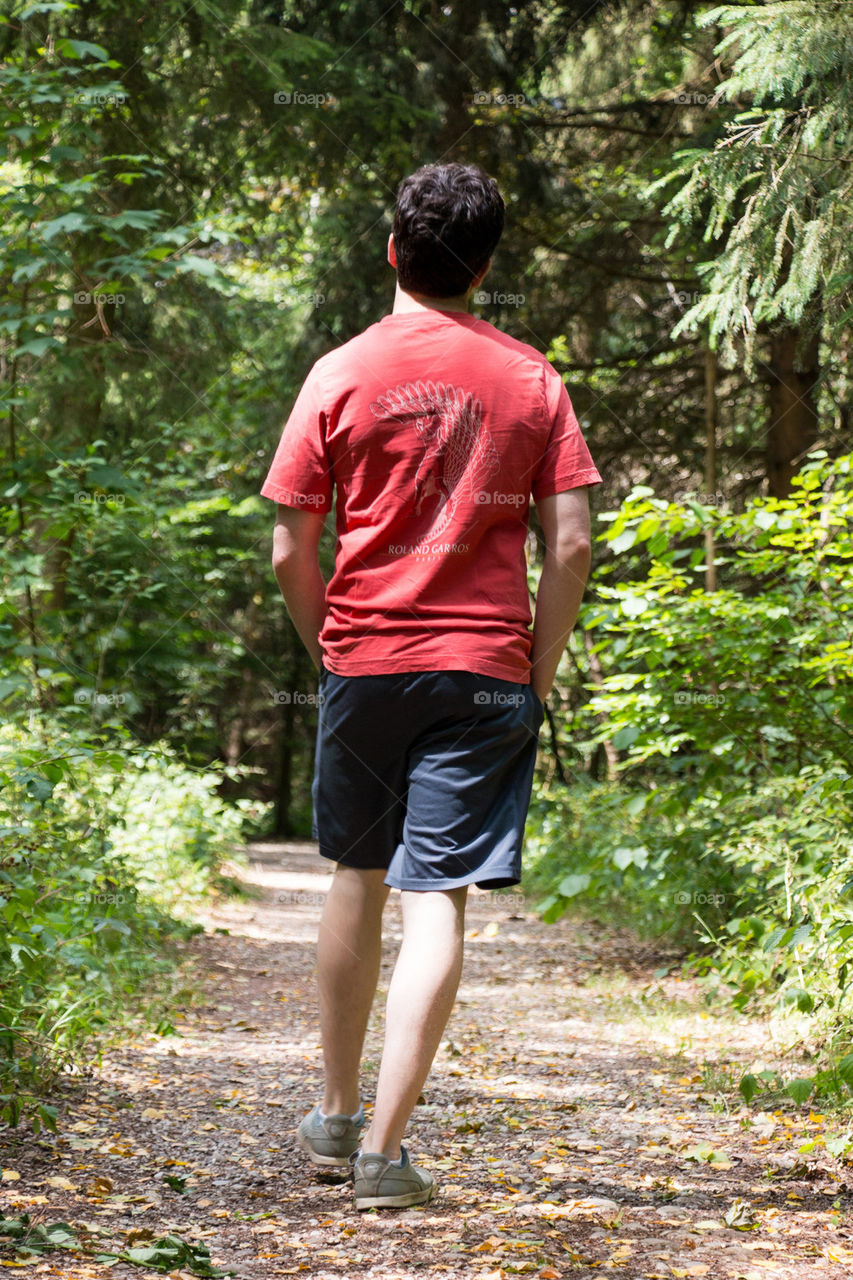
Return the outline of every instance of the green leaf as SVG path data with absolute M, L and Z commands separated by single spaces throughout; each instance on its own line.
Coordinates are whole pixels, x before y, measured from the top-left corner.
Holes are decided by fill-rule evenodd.
M 784 1092 L 790 1096 L 796 1103 L 801 1104 L 805 1103 L 810 1097 L 814 1089 L 815 1081 L 813 1078 L 795 1078 L 785 1086 Z
M 15 348 L 13 354 L 15 358 L 28 354 L 40 357 L 47 351 L 53 348 L 60 348 L 61 344 L 58 340 L 51 337 L 40 337 L 31 339 Z
M 617 731 L 613 735 L 611 740 L 614 747 L 618 750 L 622 750 L 626 749 L 632 745 L 640 735 L 641 729 L 639 725 L 627 725 Z
M 573 873 L 563 877 L 558 886 L 558 892 L 562 897 L 567 898 L 573 897 L 587 889 L 591 881 L 590 875 L 586 873 Z
M 748 1105 L 754 1096 L 761 1090 L 756 1076 L 749 1072 L 741 1077 L 738 1088 Z
M 788 945 L 790 950 L 793 950 L 802 943 L 811 937 L 812 931 L 812 925 L 809 923 L 797 927 L 794 931 Z
M 636 537 L 636 531 L 632 528 L 627 528 L 610 541 L 610 546 L 615 553 L 619 554 L 630 549 L 634 544 Z
M 37 229 L 41 234 L 43 240 L 49 242 L 60 234 L 66 234 L 89 229 L 94 225 L 92 219 L 86 214 L 79 212 L 70 212 L 45 223 L 38 224 Z
M 648 851 L 643 845 L 638 847 L 620 848 L 616 849 L 611 856 L 613 862 L 620 870 L 632 865 L 642 868 L 648 866 L 649 856 Z
M 648 597 L 639 595 L 628 595 L 621 600 L 620 607 L 623 614 L 628 617 L 636 617 L 645 613 L 649 603 Z
M 92 57 L 105 62 L 109 56 L 108 52 L 101 46 L 85 41 L 66 38 L 56 39 L 55 46 L 57 53 L 62 56 L 78 59 Z
M 837 1064 L 836 1070 L 844 1082 L 853 1090 L 853 1052 L 842 1057 Z

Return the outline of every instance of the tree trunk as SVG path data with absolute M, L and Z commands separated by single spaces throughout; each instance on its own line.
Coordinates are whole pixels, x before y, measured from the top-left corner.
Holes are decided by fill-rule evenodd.
M 293 749 L 294 705 L 291 692 L 291 700 L 282 704 L 281 731 L 279 742 L 279 766 L 275 797 L 275 805 L 273 835 L 279 838 L 289 837 L 292 833 L 290 814 L 292 800 L 293 780 Z
M 810 339 L 799 354 L 800 334 L 798 330 L 789 329 L 771 334 L 769 367 L 770 379 L 769 398 L 770 420 L 766 444 L 766 460 L 769 494 L 781 498 L 789 495 L 792 477 L 817 436 L 817 416 L 814 393 L 819 374 L 819 335 Z
M 714 506 L 719 505 L 717 501 L 717 409 L 716 386 L 717 364 L 715 353 L 709 347 L 705 353 L 705 417 L 706 435 L 705 458 L 705 502 Z M 705 558 L 706 564 L 705 581 L 706 591 L 716 591 L 717 583 L 715 556 L 715 544 L 713 527 L 709 526 L 705 531 Z

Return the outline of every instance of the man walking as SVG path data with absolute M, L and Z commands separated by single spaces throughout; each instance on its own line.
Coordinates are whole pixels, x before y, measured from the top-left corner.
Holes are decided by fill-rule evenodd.
M 494 888 L 517 884 L 543 705 L 580 605 L 590 561 L 587 486 L 600 482 L 561 379 L 541 354 L 468 313 L 468 299 L 484 278 L 503 230 L 504 204 L 495 182 L 474 166 L 426 165 L 401 183 L 387 256 L 398 278 L 393 313 L 315 363 L 297 398 L 261 493 L 278 503 L 273 555 L 274 572 L 296 629 L 320 671 L 321 702 L 314 784 L 315 831 L 321 854 L 337 863 L 319 930 L 317 957 L 325 1097 L 299 1125 L 298 1141 L 316 1166 L 353 1166 L 356 1209 L 427 1203 L 436 1189 L 432 1176 L 411 1164 L 401 1141 L 453 1007 L 461 972 L 467 886 Z M 358 1084 L 362 1046 L 379 975 L 382 913 L 390 886 L 402 890 L 403 940 L 387 996 L 385 1040 L 372 1118 L 367 1128 Z M 524 550 L 531 494 L 544 532 L 545 554 L 531 633 Z M 337 541 L 334 572 L 327 585 L 320 572 L 317 547 L 335 493 Z

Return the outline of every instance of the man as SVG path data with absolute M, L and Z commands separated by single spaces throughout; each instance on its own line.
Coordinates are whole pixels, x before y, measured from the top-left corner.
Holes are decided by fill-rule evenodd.
M 275 574 L 296 629 L 320 671 L 321 703 L 314 785 L 315 831 L 321 854 L 337 863 L 319 930 L 317 958 L 325 1098 L 299 1125 L 298 1142 L 317 1166 L 353 1166 L 356 1209 L 427 1203 L 436 1188 L 432 1176 L 410 1164 L 401 1140 L 452 1009 L 461 972 L 465 899 L 469 884 L 492 888 L 516 884 L 543 706 L 580 605 L 590 561 L 587 486 L 600 482 L 559 375 L 538 352 L 467 313 L 469 294 L 483 282 L 503 228 L 504 205 L 496 184 L 475 166 L 426 165 L 401 183 L 387 255 L 398 282 L 392 314 L 316 362 L 298 396 L 261 493 L 279 503 L 272 556 Z M 379 974 L 382 912 L 390 886 L 402 890 L 403 940 L 387 996 L 385 1040 L 372 1118 L 367 1129 L 359 1089 L 360 1054 Z M 524 550 L 531 493 L 536 504 L 546 546 L 531 635 Z M 337 544 L 333 577 L 326 585 L 319 570 L 318 544 L 335 489 Z

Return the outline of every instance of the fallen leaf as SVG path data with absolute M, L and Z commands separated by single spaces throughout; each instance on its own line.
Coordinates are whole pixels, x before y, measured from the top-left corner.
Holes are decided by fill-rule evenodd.
M 736 1198 L 724 1215 L 724 1222 L 731 1228 L 741 1230 L 749 1230 L 759 1225 L 754 1211 L 748 1203 L 740 1198 Z
M 89 1183 L 85 1189 L 87 1195 L 100 1196 L 108 1194 L 114 1190 L 114 1183 L 109 1177 L 103 1176 L 97 1176 Z

